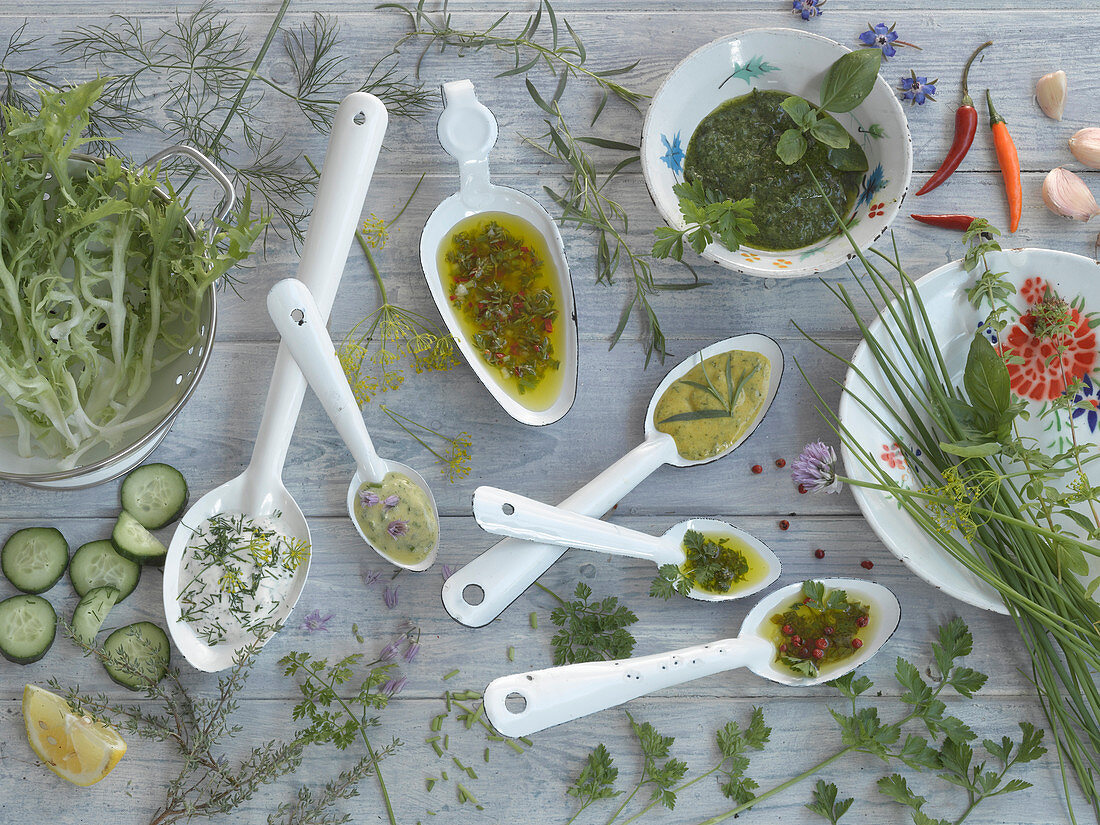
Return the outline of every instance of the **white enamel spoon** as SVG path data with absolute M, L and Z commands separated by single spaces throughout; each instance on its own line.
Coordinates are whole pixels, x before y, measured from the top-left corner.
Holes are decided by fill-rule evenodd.
M 280 345 L 252 457 L 243 473 L 209 492 L 191 506 L 176 529 L 165 560 L 163 579 L 163 601 L 167 625 L 177 648 L 195 668 L 212 673 L 231 666 L 239 646 L 227 640 L 211 647 L 181 617 L 179 597 L 185 550 L 192 537 L 215 514 L 244 514 L 257 520 L 273 516 L 274 529 L 294 539 L 309 542 L 311 536 L 304 515 L 281 481 L 283 466 L 307 385 L 287 347 Z M 331 310 L 389 119 L 385 106 L 375 96 L 360 92 L 346 96 L 335 113 L 329 143 L 297 274 L 312 292 L 324 316 Z M 299 566 L 287 592 L 281 600 L 276 619 L 283 623 L 298 600 L 308 574 L 309 560 Z
M 310 292 L 301 281 L 292 278 L 279 281 L 268 294 L 269 312 L 286 345 L 356 461 L 357 469 L 350 482 L 347 499 L 349 515 L 361 538 L 387 561 L 408 570 L 423 571 L 431 567 L 437 555 L 439 518 L 434 496 L 424 479 L 408 465 L 381 458 L 376 451 L 324 323 Z M 436 528 L 436 539 L 425 558 L 415 563 L 406 563 L 393 558 L 370 541 L 356 517 L 355 506 L 358 491 L 365 482 L 380 483 L 389 471 L 405 475 L 423 490 L 431 504 L 432 515 Z
M 488 157 L 497 137 L 497 123 L 491 111 L 478 101 L 471 80 L 443 83 L 444 109 L 438 122 L 437 133 L 442 146 L 460 165 L 460 191 L 444 200 L 433 212 L 426 223 L 420 240 L 420 255 L 425 277 L 438 309 L 470 367 L 507 414 L 523 423 L 542 426 L 557 421 L 569 411 L 576 397 L 578 366 L 578 332 L 574 295 L 562 239 L 556 223 L 538 201 L 521 191 L 490 183 Z M 484 212 L 501 212 L 520 217 L 536 228 L 546 241 L 550 256 L 547 268 L 556 278 L 562 303 L 556 324 L 565 324 L 564 351 L 555 353 L 563 379 L 560 391 L 549 403 L 531 407 L 509 394 L 497 378 L 498 370 L 488 365 L 464 328 L 462 320 L 449 299 L 449 290 L 439 269 L 439 249 L 457 223 L 467 217 Z
M 900 605 L 891 590 L 872 582 L 839 578 L 819 580 L 829 589 L 845 590 L 851 600 L 860 601 L 870 606 L 870 622 L 861 637 L 864 645 L 849 657 L 826 668 L 816 677 L 801 676 L 777 664 L 770 617 L 802 599 L 801 582 L 786 586 L 761 599 L 744 619 L 739 636 L 665 653 L 620 660 L 582 663 L 501 677 L 488 684 L 483 700 L 488 718 L 499 733 L 517 738 L 606 709 L 658 690 L 731 669 L 747 666 L 753 673 L 780 684 L 795 686 L 812 686 L 834 679 L 868 661 L 892 635 L 900 620 Z
M 733 536 L 742 540 L 756 556 L 749 560 L 750 568 L 763 567 L 762 573 L 746 579 L 745 583 L 724 593 L 711 592 L 695 587 L 687 594 L 690 598 L 714 602 L 740 598 L 762 591 L 780 577 L 781 562 L 762 541 L 726 522 L 714 519 L 696 518 L 680 522 L 658 537 L 549 505 L 493 487 L 483 486 L 476 489 L 473 496 L 473 513 L 479 525 L 488 532 L 529 541 L 647 560 L 659 565 L 673 564 L 679 567 L 687 560 L 683 544 L 685 533 L 690 530 L 721 536 Z
M 688 357 L 670 371 L 655 390 L 646 413 L 643 442 L 559 505 L 564 509 L 591 516 L 601 516 L 659 467 L 665 464 L 681 467 L 698 466 L 728 455 L 749 437 L 762 420 L 775 397 L 783 372 L 783 354 L 778 344 L 766 335 L 751 333 L 719 341 Z M 760 410 L 740 438 L 712 459 L 688 460 L 679 455 L 672 436 L 657 430 L 653 418 L 657 402 L 671 384 L 705 359 L 732 350 L 756 352 L 767 358 L 771 367 L 770 381 Z M 447 579 L 442 588 L 443 605 L 455 620 L 472 627 L 484 626 L 497 617 L 565 553 L 565 547 L 507 539 L 490 548 Z

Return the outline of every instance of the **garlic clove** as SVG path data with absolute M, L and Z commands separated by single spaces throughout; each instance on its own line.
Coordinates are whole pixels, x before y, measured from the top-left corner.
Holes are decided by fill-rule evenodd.
M 1094 169 L 1100 168 L 1100 128 L 1092 127 L 1079 130 L 1069 140 L 1069 147 L 1073 155 L 1083 164 Z
M 1095 215 L 1100 214 L 1100 208 L 1085 182 L 1076 174 L 1060 167 L 1051 170 L 1045 178 L 1042 189 L 1042 197 L 1048 209 L 1056 214 L 1076 220 L 1086 222 Z
M 1046 116 L 1058 121 L 1062 120 L 1067 93 L 1067 77 L 1064 71 L 1060 70 L 1045 75 L 1037 81 L 1035 89 L 1036 101 Z

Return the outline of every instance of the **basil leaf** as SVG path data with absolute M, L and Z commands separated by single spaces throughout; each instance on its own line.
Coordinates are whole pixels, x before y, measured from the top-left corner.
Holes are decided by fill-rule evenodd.
M 781 136 L 776 148 L 776 152 L 780 159 L 787 165 L 791 165 L 798 161 L 805 153 L 807 149 L 807 141 L 801 132 L 797 129 L 788 129 Z
M 1006 365 L 987 338 L 980 332 L 976 332 L 971 344 L 963 377 L 963 384 L 971 403 L 978 413 L 983 413 L 998 422 L 1009 409 L 1011 404 L 1010 393 L 1010 378 Z
M 817 120 L 809 128 L 810 134 L 819 141 L 835 149 L 843 149 L 848 147 L 850 143 L 850 137 L 844 128 L 834 118 L 828 117 Z
M 866 154 L 860 146 L 853 142 L 849 142 L 847 146 L 840 148 L 829 148 L 826 157 L 828 164 L 839 171 L 846 172 L 864 172 L 870 167 Z
M 864 101 L 874 86 L 881 65 L 882 55 L 880 50 L 863 48 L 845 54 L 832 64 L 827 71 L 822 82 L 820 107 L 827 111 L 839 113 L 851 111 Z
M 783 100 L 780 105 L 796 124 L 803 129 L 811 128 L 816 119 L 816 116 L 813 108 L 809 102 L 802 98 L 797 96 L 790 96 Z

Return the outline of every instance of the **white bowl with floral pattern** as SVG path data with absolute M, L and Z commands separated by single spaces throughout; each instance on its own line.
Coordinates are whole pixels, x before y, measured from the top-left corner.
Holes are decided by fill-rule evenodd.
M 683 159 L 690 139 L 700 121 L 721 104 L 756 89 L 785 91 L 816 103 L 823 75 L 831 64 L 850 49 L 830 39 L 794 29 L 752 29 L 721 38 L 694 51 L 671 72 L 653 98 L 643 126 L 641 150 L 642 170 L 652 198 L 665 222 L 678 229 L 686 228 L 673 187 L 683 180 Z M 883 234 L 899 210 L 910 183 L 912 168 L 912 145 L 906 117 L 893 89 L 880 76 L 867 99 L 852 111 L 833 115 L 863 147 L 870 165 L 861 180 L 855 206 L 845 218 L 852 236 L 862 250 Z M 731 270 L 764 277 L 799 277 L 832 269 L 855 256 L 850 243 L 841 233 L 802 248 L 777 252 L 743 246 L 732 252 L 716 241 L 705 248 L 703 257 Z

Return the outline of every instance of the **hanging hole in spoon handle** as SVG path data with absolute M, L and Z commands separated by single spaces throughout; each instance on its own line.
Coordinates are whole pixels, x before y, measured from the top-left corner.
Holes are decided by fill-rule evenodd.
M 727 639 L 670 652 L 629 659 L 575 664 L 502 677 L 492 681 L 485 690 L 484 703 L 488 719 L 500 733 L 512 737 L 524 736 L 610 708 L 659 690 L 745 665 L 774 653 L 771 645 L 761 639 L 751 637 Z
M 492 112 L 477 99 L 472 81 L 467 79 L 445 83 L 441 89 L 445 107 L 437 123 L 437 135 L 441 146 L 460 164 L 460 196 L 463 203 L 471 209 L 482 211 L 492 202 L 493 187 L 489 178 L 488 156 L 496 141 L 498 133 L 497 122 Z

